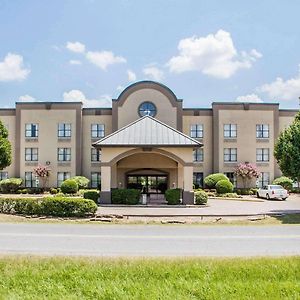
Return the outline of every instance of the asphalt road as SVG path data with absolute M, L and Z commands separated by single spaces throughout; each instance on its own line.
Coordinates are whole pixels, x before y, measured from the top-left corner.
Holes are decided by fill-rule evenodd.
M 116 256 L 257 256 L 300 255 L 300 225 L 254 226 L 208 226 L 166 225 L 162 226 L 156 225 L 88 225 L 54 224 L 22 224 L 0 223 L 0 254 L 7 254 L 67 255 Z

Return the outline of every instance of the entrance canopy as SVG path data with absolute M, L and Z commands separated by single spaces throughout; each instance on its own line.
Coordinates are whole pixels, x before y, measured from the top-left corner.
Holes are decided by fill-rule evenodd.
M 175 129 L 156 119 L 152 117 L 147 115 L 137 120 L 113 133 L 98 141 L 92 144 L 97 148 L 110 147 L 179 147 L 201 147 L 204 145 L 202 143 L 190 137 Z

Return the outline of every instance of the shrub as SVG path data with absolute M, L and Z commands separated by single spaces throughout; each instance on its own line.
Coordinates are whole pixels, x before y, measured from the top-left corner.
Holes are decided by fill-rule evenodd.
M 205 191 L 201 190 L 198 190 L 194 193 L 195 197 L 195 204 L 199 205 L 203 205 L 207 203 L 208 197 L 207 193 Z
M 256 189 L 244 188 L 240 188 L 242 189 L 236 189 L 236 193 L 239 195 L 252 195 L 256 194 Z
M 29 193 L 28 189 L 24 188 L 25 189 L 19 189 L 15 192 L 18 194 L 28 194 Z
M 78 185 L 75 180 L 69 179 L 66 180 L 62 183 L 60 188 L 62 193 L 67 194 L 73 194 L 77 193 L 78 189 Z
M 170 205 L 176 205 L 180 204 L 181 192 L 182 192 L 181 189 L 177 188 L 175 189 L 170 189 L 166 190 L 165 195 L 166 200 L 169 206 Z
M 229 198 L 241 198 L 241 196 L 236 193 L 226 193 L 224 194 L 217 194 L 216 197 Z
M 218 193 L 220 194 L 231 193 L 233 190 L 233 184 L 228 180 L 221 180 L 217 182 L 216 187 Z
M 282 176 L 278 178 L 276 178 L 273 182 L 273 184 L 277 185 L 281 185 L 282 186 L 286 189 L 290 191 L 292 190 L 293 186 L 293 180 L 287 177 L 283 176 Z
M 89 183 L 89 179 L 83 176 L 75 176 L 71 178 L 70 179 L 75 181 L 77 183 L 78 187 L 78 189 L 83 189 L 87 188 Z
M 27 189 L 27 193 L 32 194 L 42 194 L 43 192 L 43 188 L 37 187 L 33 187 L 35 188 L 29 188 Z
M 99 193 L 99 191 L 97 190 L 87 190 L 89 191 L 85 191 L 83 195 L 83 198 L 87 199 L 91 199 L 92 200 L 96 203 L 98 203 Z
M 114 189 L 116 190 L 112 190 L 112 204 L 119 204 L 134 205 L 139 203 L 140 197 L 140 191 L 135 189 Z
M 56 188 L 51 188 L 50 190 L 50 194 L 55 195 L 59 192 L 58 191 Z
M 14 214 L 37 215 L 51 216 L 62 217 L 82 217 L 93 214 L 97 211 L 97 206 L 92 200 L 86 199 L 71 198 L 55 197 L 46 197 L 42 198 L 0 198 L 0 213 Z
M 214 173 L 216 174 L 212 174 L 206 177 L 205 177 L 204 181 L 205 185 L 209 188 L 216 188 L 216 186 L 217 182 L 221 180 L 225 180 L 229 181 L 228 177 L 225 175 L 221 173 Z
M 0 182 L 0 188 L 1 192 L 6 193 L 15 193 L 20 187 L 22 183 L 22 179 L 20 178 L 7 178 L 9 179 L 5 179 L 1 181 Z

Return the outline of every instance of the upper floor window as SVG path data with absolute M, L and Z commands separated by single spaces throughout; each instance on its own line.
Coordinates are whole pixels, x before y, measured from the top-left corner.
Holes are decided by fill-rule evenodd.
M 224 148 L 224 162 L 236 162 L 237 160 L 237 148 Z
M 58 155 L 58 161 L 71 161 L 71 148 L 58 148 L 58 152 L 57 157 Z
M 269 138 L 269 125 L 267 124 L 257 124 L 256 127 L 256 138 Z
M 190 136 L 193 138 L 203 138 L 203 124 L 193 124 L 192 126 L 191 124 L 190 131 Z
M 95 148 L 91 148 L 91 161 L 94 162 L 100 162 L 101 160 L 101 150 Z
M 68 180 L 66 179 L 70 179 L 71 175 L 70 172 L 58 172 L 57 175 L 57 187 L 60 187 L 63 181 Z
M 140 116 L 142 117 L 147 115 L 150 116 L 154 117 L 156 115 L 157 111 L 156 106 L 151 102 L 142 102 L 144 103 L 140 104 L 138 111 Z
M 237 125 L 235 124 L 224 124 L 224 138 L 236 138 L 237 136 Z
M 0 171 L 0 180 L 3 180 L 8 178 L 8 172 L 4 171 Z
M 259 148 L 257 149 L 256 150 L 256 161 L 259 162 L 268 162 L 269 160 L 269 148 Z
M 100 138 L 104 137 L 105 133 L 105 128 L 104 124 L 92 124 L 91 127 L 91 137 L 94 138 Z
M 69 137 L 67 138 L 71 137 L 71 124 L 69 123 L 59 123 L 58 126 L 58 135 L 59 139 L 61 137 Z
M 34 137 L 38 137 L 39 130 L 38 125 L 39 124 L 33 123 L 29 123 L 25 125 L 25 137 L 29 137 L 33 138 Z
M 38 148 L 25 148 L 25 161 L 38 161 Z
M 194 149 L 193 152 L 194 162 L 203 162 L 203 148 L 196 148 L 198 149 Z

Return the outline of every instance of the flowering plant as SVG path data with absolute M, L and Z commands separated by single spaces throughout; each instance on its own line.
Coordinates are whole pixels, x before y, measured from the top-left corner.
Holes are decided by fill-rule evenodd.
M 50 175 L 50 169 L 46 166 L 41 165 L 39 164 L 33 171 L 35 175 L 41 179 L 42 183 L 42 188 L 44 188 L 48 179 L 48 178 Z
M 237 177 L 241 177 L 243 182 L 244 188 L 246 188 L 247 182 L 254 178 L 258 178 L 260 175 L 260 173 L 256 166 L 256 165 L 249 163 L 239 163 L 234 172 Z

